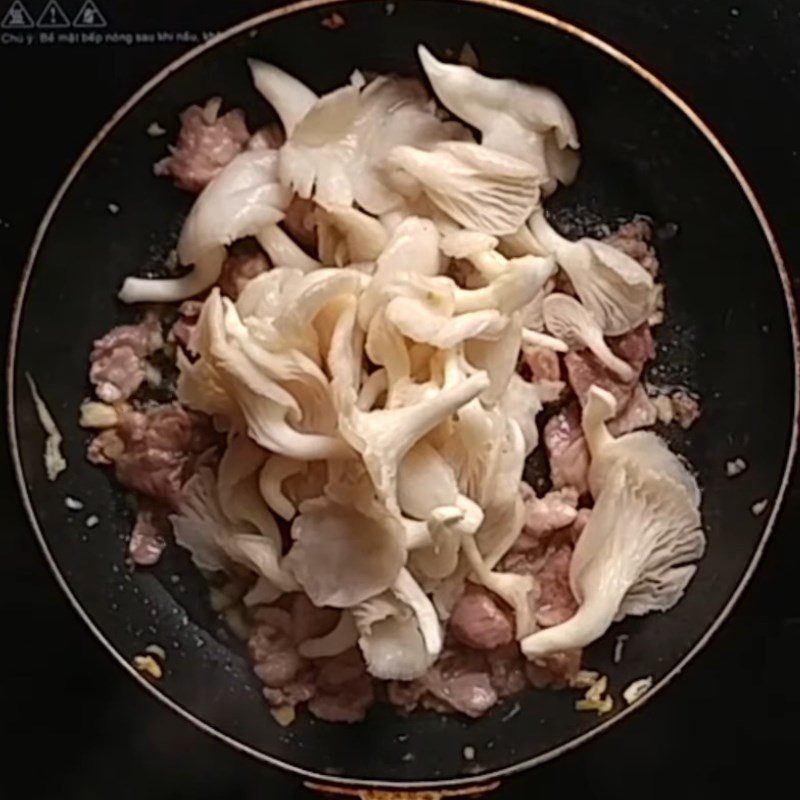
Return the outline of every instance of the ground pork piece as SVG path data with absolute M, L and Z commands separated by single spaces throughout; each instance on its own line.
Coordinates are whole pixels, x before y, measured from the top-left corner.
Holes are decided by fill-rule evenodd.
M 516 642 L 497 648 L 487 653 L 487 661 L 489 668 L 490 681 L 499 698 L 505 698 L 513 695 L 523 690 L 527 684 L 525 669 L 525 661 Z
M 540 626 L 548 627 L 562 623 L 574 615 L 577 609 L 577 603 L 570 588 L 569 577 L 569 570 L 573 549 L 569 544 L 549 549 L 535 575 L 540 589 L 537 605 L 536 620 Z
M 513 550 L 506 554 L 499 563 L 498 569 L 503 572 L 507 572 L 520 575 L 531 575 L 536 573 L 541 567 L 544 557 L 539 548 L 531 548 L 529 549 Z
M 89 376 L 98 397 L 106 403 L 116 403 L 127 399 L 136 392 L 146 377 L 146 359 L 164 345 L 159 321 L 154 315 L 147 315 L 140 323 L 115 327 L 100 339 L 95 341 L 90 357 L 90 369 Z
M 171 155 L 157 163 L 154 168 L 156 175 L 171 176 L 178 187 L 197 194 L 243 149 L 250 137 L 243 110 L 235 109 L 219 116 L 219 98 L 213 98 L 203 107 L 192 105 L 180 114 L 181 127 L 176 145 L 170 148 Z
M 616 232 L 603 239 L 604 243 L 612 246 L 634 259 L 652 275 L 657 275 L 659 268 L 659 262 L 651 242 L 653 233 L 651 224 L 645 220 L 639 219 L 621 225 Z
M 625 408 L 638 384 L 643 369 L 646 363 L 655 356 L 654 342 L 648 325 L 644 324 L 620 337 L 608 337 L 608 345 L 615 354 L 630 365 L 633 371 L 632 379 L 626 382 L 605 367 L 590 350 L 571 351 L 565 355 L 564 360 L 570 385 L 580 400 L 581 405 L 585 404 L 590 386 L 596 385 L 612 393 L 617 400 L 619 413 Z
M 699 417 L 701 412 L 699 400 L 691 396 L 684 390 L 679 390 L 671 395 L 671 401 L 675 419 L 682 429 L 687 429 L 693 425 Z
M 315 607 L 306 594 L 298 593 L 292 598 L 291 613 L 291 630 L 293 638 L 298 644 L 308 640 L 323 636 L 333 630 L 339 619 L 340 614 L 336 609 Z
M 647 394 L 643 386 L 639 384 L 634 390 L 632 396 L 624 408 L 614 419 L 609 422 L 608 429 L 615 436 L 619 436 L 629 432 L 654 425 L 658 418 L 657 408 Z
M 582 649 L 572 649 L 559 653 L 555 653 L 535 662 L 526 663 L 525 670 L 529 681 L 535 688 L 544 688 L 549 687 L 558 688 L 566 686 L 573 679 L 580 669 L 582 656 Z
M 234 300 L 238 298 L 247 283 L 256 276 L 268 270 L 271 265 L 266 255 L 257 244 L 251 240 L 243 240 L 232 245 L 223 263 L 218 283 L 222 293 Z
M 498 693 L 492 683 L 489 664 L 484 653 L 456 644 L 451 644 L 443 652 L 439 659 L 422 678 L 407 682 L 394 681 L 389 684 L 387 693 L 388 701 L 407 713 L 419 707 L 442 713 L 459 712 L 474 718 L 480 717 L 498 702 Z M 498 680 L 501 671 L 498 665 Z
M 118 426 L 100 433 L 89 446 L 88 459 L 94 463 L 113 464 L 118 480 L 126 487 L 174 506 L 179 496 L 181 487 L 199 457 L 217 442 L 207 417 L 187 411 L 177 403 L 158 406 L 142 411 L 127 409 L 120 414 Z
M 316 690 L 315 673 L 311 668 L 299 673 L 292 681 L 281 687 L 272 687 L 266 686 L 262 689 L 262 693 L 268 704 L 273 708 L 289 707 L 293 708 L 308 701 L 314 696 Z
M 503 571 L 521 575 L 530 575 L 535 578 L 539 589 L 536 605 L 536 620 L 539 625 L 547 627 L 559 624 L 570 618 L 577 611 L 577 603 L 571 591 L 569 579 L 569 568 L 574 547 L 574 543 L 588 520 L 589 514 L 580 513 L 572 524 L 555 532 L 551 539 L 551 543 L 544 551 L 538 550 L 515 551 L 508 554 L 501 560 L 499 567 Z
M 497 599 L 485 588 L 468 583 L 466 590 L 458 600 L 453 608 L 449 621 L 449 631 L 458 642 L 478 650 L 490 650 L 511 643 L 514 638 L 513 620 Z
M 313 201 L 295 195 L 284 213 L 283 226 L 291 238 L 307 252 L 316 256 L 318 243 L 315 216 L 315 205 Z
M 521 490 L 525 511 L 522 533 L 514 545 L 513 550 L 529 550 L 538 547 L 543 538 L 555 531 L 569 526 L 577 517 L 577 505 L 579 494 L 575 488 L 570 486 L 549 492 L 541 498 L 537 497 L 533 489 L 528 484 L 521 482 Z
M 265 620 L 262 615 L 261 621 L 257 621 L 248 640 L 248 649 L 253 660 L 253 669 L 258 678 L 266 685 L 272 688 L 282 688 L 292 683 L 307 664 L 300 656 L 291 637 L 281 626 Z
M 182 302 L 178 309 L 179 316 L 170 329 L 167 338 L 168 342 L 177 344 L 187 350 L 194 352 L 195 349 L 192 343 L 192 333 L 199 318 L 203 305 L 203 301 L 191 300 L 187 300 Z
M 138 566 L 151 566 L 157 563 L 166 545 L 170 525 L 167 516 L 169 509 L 162 506 L 143 502 L 140 506 L 128 545 L 128 552 L 134 564 Z
M 355 648 L 335 657 L 321 660 L 316 682 L 316 692 L 309 702 L 309 709 L 316 717 L 331 722 L 340 722 L 353 723 L 363 720 L 367 711 L 375 701 L 374 680 L 368 673 L 361 653 Z
M 557 489 L 565 487 L 574 487 L 581 495 L 588 490 L 587 476 L 589 464 L 589 452 L 582 432 L 580 407 L 573 401 L 558 413 L 549 419 L 544 428 L 543 437 L 549 461 L 553 486 Z
M 279 149 L 285 142 L 285 137 L 282 127 L 276 123 L 270 123 L 256 131 L 247 142 L 246 149 L 251 150 Z
M 485 659 L 479 652 L 465 648 L 450 648 L 445 650 L 439 660 L 426 674 L 422 679 L 429 693 L 421 698 L 421 706 L 438 710 L 454 710 L 474 718 L 481 716 L 497 703 L 498 695 L 491 682 Z
M 562 381 L 560 361 L 556 352 L 546 347 L 538 346 L 523 345 L 521 350 L 523 362 L 530 370 L 532 382 L 546 381 L 555 382 Z

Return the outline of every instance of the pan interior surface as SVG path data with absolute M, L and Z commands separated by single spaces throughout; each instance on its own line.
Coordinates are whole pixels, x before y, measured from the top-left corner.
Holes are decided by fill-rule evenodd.
M 650 379 L 660 385 L 685 385 L 702 395 L 704 415 L 690 432 L 671 433 L 671 443 L 692 462 L 700 482 L 710 547 L 686 596 L 671 612 L 623 622 L 586 653 L 585 665 L 607 674 L 615 697 L 634 679 L 651 675 L 658 685 L 671 675 L 727 610 L 759 554 L 785 484 L 794 446 L 795 365 L 790 303 L 769 239 L 740 183 L 705 134 L 671 99 L 621 61 L 566 30 L 539 19 L 487 4 L 425 0 L 404 0 L 389 14 L 385 2 L 322 4 L 265 16 L 190 58 L 137 99 L 89 152 L 41 231 L 19 303 L 10 385 L 12 430 L 23 493 L 36 530 L 58 575 L 101 638 L 126 663 L 152 643 L 167 651 L 166 673 L 155 689 L 159 696 L 231 743 L 269 761 L 319 779 L 397 785 L 474 782 L 551 757 L 607 723 L 606 719 L 573 711 L 574 692 L 530 691 L 508 700 L 477 722 L 425 712 L 403 718 L 385 705 L 374 708 L 364 723 L 342 728 L 302 715 L 292 727 L 283 730 L 269 716 L 243 646 L 209 609 L 205 584 L 179 548 L 170 547 L 156 568 L 134 571 L 125 566 L 126 544 L 135 513 L 129 496 L 84 458 L 87 436 L 77 426 L 78 407 L 87 395 L 87 357 L 93 340 L 133 314 L 113 299 L 123 277 L 161 263 L 173 244 L 192 198 L 152 175 L 151 165 L 164 155 L 165 139 L 146 136 L 155 119 L 175 133 L 177 114 L 191 103 L 221 94 L 227 106 L 245 108 L 251 131 L 270 120 L 270 112 L 250 84 L 245 59 L 255 56 L 279 65 L 321 93 L 345 82 L 353 70 L 418 75 L 415 46 L 423 40 L 436 54 L 453 56 L 469 41 L 486 72 L 548 85 L 564 99 L 580 125 L 582 166 L 576 183 L 548 200 L 548 208 L 573 227 L 643 214 L 653 218 L 667 295 L 667 322 L 657 330 L 658 357 Z M 42 462 L 43 436 L 24 375 L 30 372 L 62 431 L 69 468 L 54 484 L 47 481 Z M 612 663 L 614 637 L 623 632 L 630 636 L 622 663 Z M 725 462 L 742 457 L 749 468 L 734 481 L 726 477 Z M 333 31 L 321 23 L 335 9 L 347 22 Z M 81 499 L 86 510 L 78 514 L 64 506 L 67 495 Z M 750 507 L 763 499 L 768 508 L 759 516 Z M 84 524 L 89 513 L 101 519 L 95 528 Z M 463 759 L 466 747 L 475 749 L 474 760 Z

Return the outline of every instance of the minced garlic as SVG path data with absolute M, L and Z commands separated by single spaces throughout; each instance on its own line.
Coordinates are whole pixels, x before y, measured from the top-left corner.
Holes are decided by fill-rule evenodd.
M 163 669 L 153 656 L 149 655 L 138 655 L 133 658 L 133 666 L 141 673 L 154 680 L 158 680 L 162 678 L 163 674 Z

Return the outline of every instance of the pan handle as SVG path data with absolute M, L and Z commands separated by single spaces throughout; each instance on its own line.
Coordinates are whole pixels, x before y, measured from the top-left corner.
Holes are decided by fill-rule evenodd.
M 357 798 L 357 800 L 443 800 L 456 797 L 476 797 L 483 796 L 499 788 L 501 782 L 497 781 L 493 783 L 458 789 L 394 791 L 390 790 L 375 790 L 367 788 L 338 786 L 306 782 L 305 786 L 313 791 L 332 796 L 343 796 Z

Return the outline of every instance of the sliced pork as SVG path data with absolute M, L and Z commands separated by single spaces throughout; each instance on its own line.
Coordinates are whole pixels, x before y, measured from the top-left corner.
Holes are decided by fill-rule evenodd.
M 192 105 L 180 114 L 181 126 L 177 143 L 170 148 L 171 155 L 155 164 L 156 175 L 172 177 L 178 187 L 197 194 L 245 147 L 250 138 L 243 111 L 237 108 L 219 116 L 220 100 L 214 97 L 204 106 Z
M 147 376 L 147 358 L 163 346 L 163 341 L 160 323 L 154 315 L 147 315 L 140 323 L 115 327 L 104 336 L 95 341 L 90 357 L 90 367 L 89 378 L 94 386 L 97 397 L 104 402 L 111 404 L 129 399 L 139 388 Z

